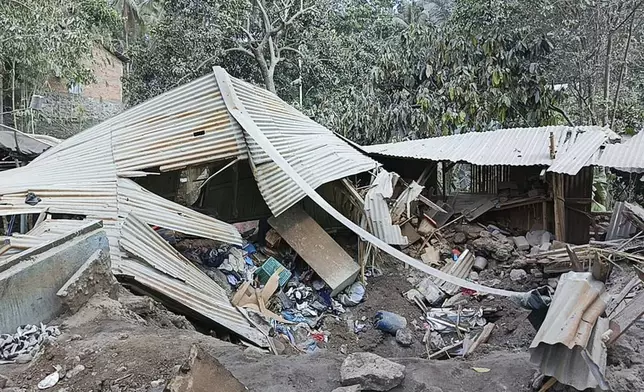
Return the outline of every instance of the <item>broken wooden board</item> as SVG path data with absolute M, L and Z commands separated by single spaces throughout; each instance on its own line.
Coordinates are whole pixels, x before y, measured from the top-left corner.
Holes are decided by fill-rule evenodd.
M 407 246 L 411 245 L 421 239 L 421 237 L 419 234 L 410 222 L 407 222 L 402 226 L 401 231 L 403 236 L 407 237 L 408 241 L 408 245 Z
M 360 269 L 358 265 L 349 254 L 342 249 L 302 208 L 296 205 L 276 217 L 269 218 L 268 222 L 298 254 L 332 289 L 332 295 L 335 295 L 354 281 Z
M 644 314 L 644 291 L 640 291 L 620 312 L 610 319 L 610 328 L 613 332 L 610 337 L 609 344 L 614 342 Z

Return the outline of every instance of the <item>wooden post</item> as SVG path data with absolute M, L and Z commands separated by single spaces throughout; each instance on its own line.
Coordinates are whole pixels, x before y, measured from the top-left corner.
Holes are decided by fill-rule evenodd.
M 553 193 L 554 205 L 555 227 L 555 235 L 558 241 L 566 242 L 565 233 L 565 204 L 563 180 L 563 174 L 557 173 L 553 173 Z

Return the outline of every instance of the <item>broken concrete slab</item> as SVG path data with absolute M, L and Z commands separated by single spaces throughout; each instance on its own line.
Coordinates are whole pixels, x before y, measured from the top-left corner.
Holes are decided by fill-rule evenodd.
M 268 222 L 298 254 L 329 286 L 332 290 L 332 296 L 343 290 L 355 280 L 360 268 L 351 256 L 330 237 L 328 233 L 298 206 L 294 206 L 276 217 L 271 217 Z
M 344 361 L 340 369 L 341 382 L 344 386 L 359 384 L 364 390 L 383 391 L 388 391 L 401 384 L 404 378 L 404 374 L 405 366 L 383 358 L 375 354 L 365 352 L 351 353 Z
M 64 307 L 75 313 L 95 294 L 101 292 L 109 292 L 116 280 L 111 271 L 110 253 L 102 250 L 96 250 L 90 257 L 72 276 L 57 293 L 62 302 Z
M 513 281 L 519 281 L 524 280 L 527 278 L 527 274 L 525 270 L 521 269 L 514 269 L 510 271 L 510 279 Z
M 215 390 L 230 392 L 243 392 L 249 390 L 242 383 L 215 358 L 196 345 L 192 345 L 189 356 L 186 362 L 178 369 L 177 373 L 168 383 L 164 389 L 168 392 L 209 392 Z
M 0 331 L 12 331 L 22 324 L 47 322 L 60 314 L 63 308 L 62 302 L 56 293 L 92 255 L 99 249 L 109 254 L 109 242 L 100 222 L 93 222 L 70 234 L 63 236 L 58 240 L 35 247 L 16 255 L 7 261 L 6 265 L 13 265 L 0 272 L 0 315 Z
M 522 251 L 526 251 L 530 249 L 530 244 L 526 238 L 525 236 L 515 236 L 517 237 L 512 237 L 512 238 L 517 249 Z

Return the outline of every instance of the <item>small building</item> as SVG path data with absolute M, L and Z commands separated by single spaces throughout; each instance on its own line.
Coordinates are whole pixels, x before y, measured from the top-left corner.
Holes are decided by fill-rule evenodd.
M 66 138 L 108 119 L 122 112 L 125 108 L 123 101 L 123 89 L 122 80 L 127 58 L 116 52 L 110 50 L 98 44 L 93 48 L 89 66 L 95 79 L 94 83 L 85 85 L 69 83 L 69 81 L 54 76 L 49 79 L 47 84 L 49 89 L 44 95 L 38 123 L 38 132 L 61 138 Z
M 553 126 L 547 127 L 505 129 L 487 132 L 479 132 L 369 146 L 363 147 L 371 156 L 380 161 L 387 170 L 395 171 L 405 178 L 425 178 L 428 196 L 444 203 L 446 208 L 462 213 L 469 221 L 483 216 L 518 231 L 525 231 L 537 228 L 549 230 L 560 240 L 578 244 L 587 243 L 590 237 L 592 199 L 593 195 L 593 169 L 604 148 L 620 137 L 608 129 L 594 126 L 580 127 Z M 455 191 L 450 185 L 449 177 L 458 179 L 463 185 Z

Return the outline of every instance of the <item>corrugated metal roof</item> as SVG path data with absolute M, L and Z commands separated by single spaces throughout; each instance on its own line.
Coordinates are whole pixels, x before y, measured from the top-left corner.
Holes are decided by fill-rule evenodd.
M 136 281 L 156 291 L 161 292 L 176 301 L 262 346 L 267 346 L 266 338 L 253 328 L 242 314 L 231 304 L 225 291 L 194 265 L 173 248 L 146 224 L 133 214 L 129 214 L 122 226 L 122 234 L 120 238 L 120 244 L 128 253 L 144 263 L 140 263 L 127 256 L 123 257 L 121 262 L 114 267 L 121 274 L 133 276 Z
M 635 172 L 639 173 L 644 172 L 644 132 L 640 132 L 630 139 L 621 144 L 609 144 L 601 151 L 595 164 L 599 166 L 609 167 L 628 172 Z
M 576 174 L 582 167 L 592 164 L 592 156 L 606 139 L 615 135 L 609 129 L 593 126 L 574 127 L 558 126 L 504 129 L 486 132 L 476 132 L 447 136 L 368 146 L 362 147 L 370 153 L 389 156 L 439 161 L 464 162 L 479 165 L 495 165 L 528 166 L 538 165 L 549 166 L 549 171 L 568 174 Z M 555 134 L 556 160 L 550 159 L 550 132 Z
M 0 124 L 0 150 L 8 150 L 17 153 L 18 149 L 22 155 L 33 157 L 38 155 L 50 148 L 53 144 L 41 141 L 34 137 L 35 135 L 29 135 L 2 124 Z M 18 142 L 18 148 L 16 148 L 16 138 Z
M 400 226 L 393 224 L 390 209 L 386 200 L 392 197 L 393 193 L 393 179 L 398 177 L 394 173 L 390 173 L 385 170 L 381 170 L 371 184 L 371 188 L 368 191 L 365 197 L 364 208 L 365 215 L 370 223 L 369 227 L 374 235 L 389 244 L 402 245 L 407 245 L 408 241 L 407 237 L 403 236 L 401 230 Z
M 532 362 L 539 365 L 543 374 L 554 377 L 561 383 L 572 386 L 579 390 L 597 387 L 599 384 L 580 352 L 584 350 L 588 351 L 590 357 L 603 375 L 606 365 L 606 347 L 601 341 L 602 334 L 608 330 L 608 320 L 600 317 L 606 307 L 609 296 L 605 291 L 604 283 L 594 280 L 591 273 L 569 272 L 561 276 L 553 299 L 545 319 L 530 346 Z
M 203 315 L 232 328 L 242 325 L 230 322 L 230 305 L 223 306 L 223 299 L 219 298 L 219 304 L 204 305 L 205 297 L 197 298 L 194 290 L 216 297 L 216 291 L 206 292 L 205 281 L 186 280 L 175 274 L 172 283 L 168 282 L 171 264 L 183 265 L 182 259 L 165 251 L 167 262 L 156 271 L 132 262 L 123 251 L 123 224 L 133 213 L 143 222 L 222 242 L 240 244 L 242 239 L 235 227 L 184 207 L 149 192 L 129 179 L 226 159 L 251 157 L 251 165 L 263 196 L 273 212 L 277 215 L 304 197 L 305 193 L 253 143 L 246 144 L 245 135 L 238 123 L 231 116 L 220 91 L 221 84 L 228 89 L 238 89 L 244 103 L 253 109 L 251 117 L 280 149 L 302 176 L 314 187 L 330 181 L 377 167 L 377 163 L 351 147 L 328 130 L 312 121 L 271 93 L 230 77 L 221 69 L 218 80 L 212 73 L 148 101 L 62 142 L 48 150 L 26 166 L 0 173 L 0 215 L 44 212 L 81 215 L 89 219 L 102 221 L 110 243 L 112 264 L 120 269 L 114 272 L 133 274 L 135 279 L 150 287 L 157 284 L 192 304 L 195 311 L 212 312 Z M 24 203 L 27 192 L 34 192 L 41 200 L 35 207 Z M 130 245 L 129 252 L 136 254 L 150 251 L 141 242 Z M 217 309 L 226 309 L 220 317 L 215 315 Z
M 215 71 L 219 83 L 228 83 L 248 113 L 250 118 L 283 156 L 303 178 L 308 183 L 314 188 L 328 182 L 376 168 L 378 163 L 359 152 L 326 128 L 312 120 L 268 91 L 237 79 L 230 77 L 220 68 L 221 72 Z M 247 137 L 246 141 L 250 152 L 253 170 L 259 188 L 267 204 L 274 215 L 278 215 L 304 197 L 305 193 L 294 183 L 292 179 L 275 164 L 253 138 Z

